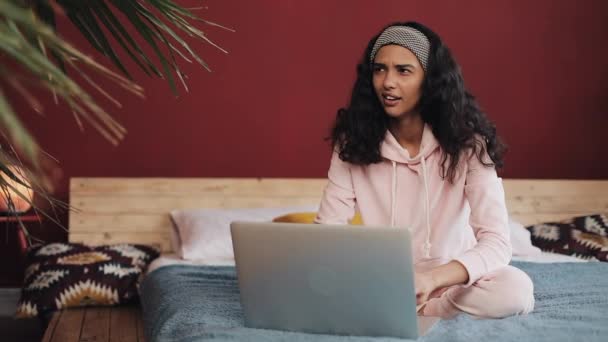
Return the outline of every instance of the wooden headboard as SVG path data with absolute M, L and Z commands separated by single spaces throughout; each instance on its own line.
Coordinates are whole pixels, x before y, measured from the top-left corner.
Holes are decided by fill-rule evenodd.
M 169 211 L 173 209 L 198 208 L 241 208 L 276 207 L 319 203 L 326 179 L 228 178 L 72 178 L 70 185 L 70 204 L 78 210 L 70 213 L 69 222 L 69 240 L 73 242 L 83 242 L 91 245 L 128 242 L 156 245 L 164 252 L 171 252 Z M 522 180 L 504 179 L 509 214 L 522 223 L 527 224 L 563 219 L 578 215 L 597 213 L 608 213 L 608 180 Z

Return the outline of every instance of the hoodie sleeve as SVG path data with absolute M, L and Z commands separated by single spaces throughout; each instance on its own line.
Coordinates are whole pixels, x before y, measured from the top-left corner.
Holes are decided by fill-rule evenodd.
M 466 251 L 456 259 L 467 269 L 469 279 L 465 286 L 469 286 L 479 279 L 483 275 L 506 265 L 510 262 L 512 254 L 508 222 L 508 215 L 506 206 L 504 190 L 502 184 L 502 179 L 497 176 L 495 168 L 484 166 L 474 154 L 468 161 L 468 167 L 465 185 L 465 194 L 470 206 L 471 212 L 469 221 L 478 243 L 472 248 Z
M 315 219 L 315 223 L 332 224 L 347 224 L 348 220 L 352 219 L 355 213 L 355 196 L 351 173 L 350 164 L 341 160 L 339 156 L 338 152 L 334 151 L 332 155 L 330 166 L 328 173 L 328 182 L 325 188 L 323 196 L 320 205 L 318 213 Z

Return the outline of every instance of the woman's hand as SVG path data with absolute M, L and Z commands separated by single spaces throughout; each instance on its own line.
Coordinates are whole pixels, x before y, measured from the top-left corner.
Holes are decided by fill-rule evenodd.
M 415 288 L 417 301 L 417 305 L 425 303 L 429 298 L 433 296 L 433 292 L 455 285 L 463 284 L 468 282 L 468 273 L 465 267 L 458 261 L 452 261 L 448 263 L 420 273 L 415 273 Z
M 422 273 L 415 273 L 415 289 L 417 305 L 423 304 L 428 300 L 430 296 L 438 287 L 436 282 L 434 278 L 431 273 L 426 272 Z

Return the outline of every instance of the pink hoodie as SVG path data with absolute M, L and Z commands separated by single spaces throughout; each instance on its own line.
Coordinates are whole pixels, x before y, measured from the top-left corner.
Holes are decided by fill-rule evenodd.
M 408 227 L 412 233 L 413 257 L 416 270 L 421 271 L 447 263 L 452 260 L 458 260 L 467 269 L 469 276 L 468 287 L 485 274 L 508 264 L 511 258 L 511 247 L 508 226 L 508 218 L 502 181 L 493 167 L 487 167 L 480 163 L 477 157 L 468 153 L 461 160 L 460 167 L 453 183 L 441 178 L 440 171 L 441 149 L 429 126 L 425 124 L 419 154 L 412 159 L 407 150 L 402 147 L 388 130 L 381 147 L 382 162 L 365 166 L 353 165 L 340 159 L 337 152 L 333 153 L 328 174 L 328 181 L 315 223 L 344 224 L 359 211 L 366 225 Z

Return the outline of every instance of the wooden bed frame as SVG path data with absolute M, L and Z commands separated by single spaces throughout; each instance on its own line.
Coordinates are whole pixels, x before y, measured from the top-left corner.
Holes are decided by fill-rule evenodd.
M 70 186 L 70 203 L 80 211 L 70 213 L 69 232 L 69 241 L 96 245 L 127 242 L 150 244 L 161 248 L 163 252 L 171 252 L 169 211 L 178 208 L 241 208 L 274 207 L 319 203 L 326 183 L 324 179 L 180 178 L 72 178 Z M 505 179 L 504 183 L 507 205 L 512 216 L 524 224 L 529 224 L 563 219 L 584 214 L 608 212 L 608 180 L 593 181 L 583 180 L 521 180 Z
M 69 241 L 94 245 L 131 242 L 158 246 L 163 253 L 171 252 L 169 211 L 178 208 L 241 208 L 274 207 L 319 203 L 326 179 L 194 178 L 72 178 L 70 185 L 70 204 L 78 210 L 70 213 L 69 221 Z M 608 180 L 523 180 L 505 179 L 504 183 L 508 208 L 511 216 L 524 224 L 529 224 L 564 219 L 579 215 L 598 213 L 608 213 Z M 59 312 L 54 315 L 45 335 L 45 341 L 59 341 L 58 336 L 64 336 L 71 331 L 75 341 L 80 339 L 114 341 L 113 332 L 124 331 L 121 341 L 143 341 L 141 330 L 141 316 L 137 308 L 126 309 L 112 308 L 91 308 Z

